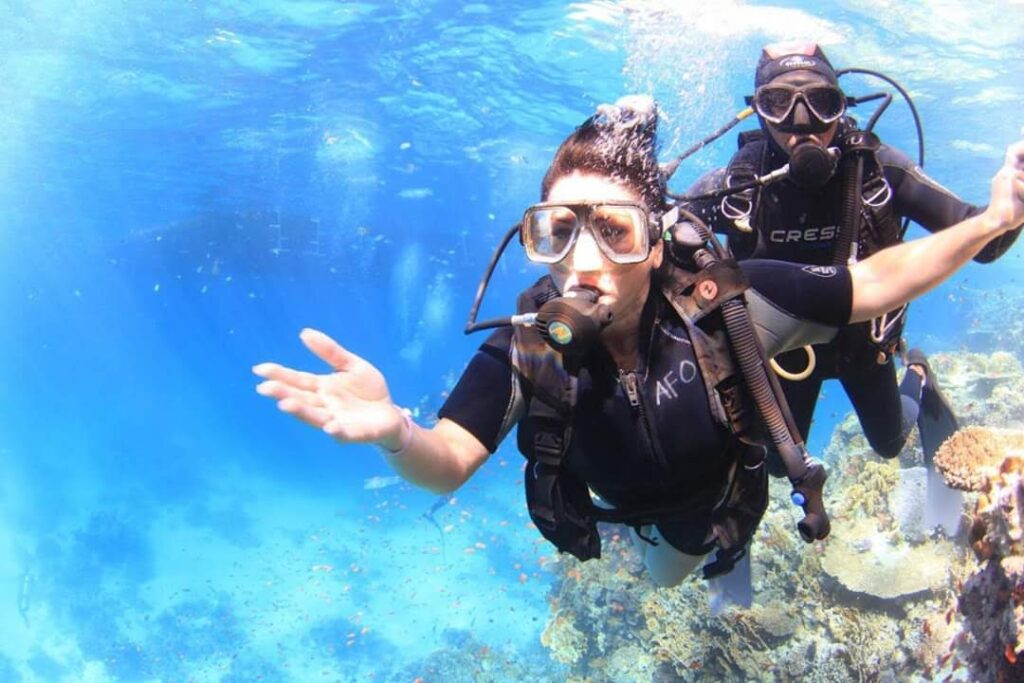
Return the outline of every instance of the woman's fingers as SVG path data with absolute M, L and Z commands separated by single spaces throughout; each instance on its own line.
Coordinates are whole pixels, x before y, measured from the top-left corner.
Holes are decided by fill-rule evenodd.
M 317 330 L 310 328 L 305 328 L 300 333 L 300 338 L 307 348 L 324 361 L 333 371 L 342 372 L 350 368 L 354 362 L 359 360 L 359 356 L 348 351 L 327 335 Z
M 265 380 L 255 387 L 259 394 L 277 399 L 279 408 L 308 424 L 323 430 L 342 441 L 362 441 L 373 440 L 382 427 L 377 404 L 385 403 L 390 406 L 386 385 L 376 369 L 358 356 L 348 351 L 324 333 L 310 328 L 301 330 L 300 337 L 306 347 L 330 366 L 333 372 L 329 374 L 315 374 L 296 370 L 274 363 L 261 363 L 252 368 L 253 372 Z
M 289 397 L 278 402 L 279 409 L 318 429 L 322 429 L 324 425 L 332 419 L 331 413 L 324 409 L 310 405 L 296 398 Z
M 258 394 L 279 400 L 283 400 L 287 398 L 294 398 L 303 402 L 309 405 L 321 408 L 328 408 L 322 395 L 318 393 L 298 389 L 292 386 L 279 381 L 271 380 L 267 380 L 257 385 L 256 390 Z
M 253 373 L 265 379 L 280 382 L 301 390 L 315 392 L 319 386 L 318 376 L 311 373 L 294 370 L 275 363 L 262 363 L 252 367 Z

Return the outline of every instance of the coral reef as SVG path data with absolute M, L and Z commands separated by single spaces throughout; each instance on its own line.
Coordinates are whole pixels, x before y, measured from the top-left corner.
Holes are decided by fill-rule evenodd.
M 657 588 L 645 577 L 626 534 L 617 527 L 603 528 L 604 560 L 582 563 L 563 556 L 555 568 L 559 581 L 550 601 L 552 613 L 545 639 L 550 654 L 570 667 L 568 680 L 580 683 L 642 682 L 665 683 L 711 680 L 812 682 L 970 680 L 1024 680 L 1015 662 L 1024 655 L 1024 595 L 1020 506 L 1024 496 L 1016 470 L 1002 472 L 999 486 L 975 486 L 978 507 L 971 536 L 974 552 L 963 541 L 926 534 L 920 524 L 925 495 L 923 459 L 915 433 L 898 459 L 882 461 L 872 452 L 852 414 L 840 422 L 825 453 L 831 475 L 826 490 L 826 503 L 833 520 L 833 534 L 824 541 L 805 545 L 794 531 L 797 514 L 788 500 L 788 481 L 772 480 L 770 504 L 751 549 L 755 603 L 750 609 L 729 608 L 720 616 L 712 616 L 704 583 L 696 577 L 672 588 Z M 959 439 L 1006 436 L 992 427 L 1024 425 L 1024 372 L 1016 358 L 1006 353 L 964 354 L 933 355 L 932 364 L 963 425 L 974 425 Z M 997 450 L 1002 456 L 1018 447 L 1003 438 Z M 969 467 L 961 477 L 977 477 Z
M 958 601 L 959 611 L 963 616 L 964 631 L 952 642 L 950 657 L 968 664 L 972 680 L 1001 682 L 1024 680 L 1024 524 L 1024 459 L 1013 455 L 1005 458 L 997 471 L 983 477 L 969 536 L 970 543 L 981 566 L 964 584 Z
M 935 456 L 935 466 L 942 474 L 947 484 L 951 487 L 966 491 L 980 491 L 988 477 L 995 470 L 999 468 L 1006 456 L 1024 454 L 1024 431 L 975 426 L 962 428 L 946 441 Z
M 961 425 L 978 425 L 1002 428 L 1024 429 L 1024 372 L 1018 358 L 1010 353 L 997 352 L 990 355 L 974 353 L 936 354 L 930 358 L 931 367 L 941 383 L 944 392 L 956 410 Z
M 873 519 L 866 518 L 839 527 L 829 541 L 821 562 L 822 571 L 834 580 L 839 592 L 846 591 L 859 598 L 899 602 L 920 597 L 940 587 L 948 578 L 953 548 L 949 542 L 935 540 L 916 545 L 904 544 L 898 534 L 881 533 Z
M 889 461 L 865 460 L 855 480 L 845 488 L 843 517 L 858 516 L 862 515 L 872 517 L 889 513 L 889 497 L 896 488 L 900 480 L 900 472 L 895 462 Z
M 541 636 L 541 643 L 551 651 L 552 658 L 559 662 L 567 664 L 574 664 L 584 657 L 588 648 L 587 635 L 576 627 L 574 618 L 570 615 L 557 614 L 548 624 Z
M 501 683 L 507 681 L 535 681 L 539 683 L 560 683 L 569 679 L 562 667 L 542 660 L 543 654 L 538 657 L 524 657 L 506 649 L 494 648 L 478 639 L 470 631 L 456 630 L 447 630 L 444 635 L 448 645 L 435 651 L 421 661 L 416 662 L 394 672 L 369 679 L 398 683 L 417 681 L 424 683 Z M 335 680 L 357 680 L 353 675 Z

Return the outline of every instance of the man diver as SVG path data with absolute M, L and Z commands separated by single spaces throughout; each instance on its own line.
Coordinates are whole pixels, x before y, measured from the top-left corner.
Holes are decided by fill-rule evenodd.
M 762 130 L 740 134 L 740 148 L 727 167 L 705 174 L 687 193 L 690 197 L 737 185 L 789 165 L 789 177 L 771 185 L 716 199 L 698 200 L 687 206 L 716 231 L 728 235 L 728 244 L 738 259 L 773 259 L 818 266 L 852 264 L 902 240 L 901 218 L 908 217 L 934 233 L 982 212 L 985 208 L 969 205 L 925 175 L 910 159 L 846 117 L 848 98 L 840 88 L 836 72 L 818 44 L 787 44 L 765 46 L 756 69 L 752 103 Z M 872 320 L 846 326 L 831 342 L 813 347 L 813 353 L 799 349 L 778 356 L 777 363 L 787 369 L 806 367 L 804 380 L 779 378 L 798 428 L 806 440 L 823 379 L 838 378 L 848 395 L 871 447 L 884 458 L 897 457 L 916 421 L 930 475 L 924 526 L 929 530 L 939 525 L 951 536 L 957 529 L 961 511 L 959 495 L 945 487 L 929 465 L 937 449 L 957 428 L 957 422 L 922 351 L 910 350 L 903 359 L 909 370 L 898 385 L 892 357 L 898 349 L 905 319 L 905 306 Z M 1020 228 L 993 239 L 973 259 L 984 264 L 993 261 L 1008 249 L 1020 234 Z

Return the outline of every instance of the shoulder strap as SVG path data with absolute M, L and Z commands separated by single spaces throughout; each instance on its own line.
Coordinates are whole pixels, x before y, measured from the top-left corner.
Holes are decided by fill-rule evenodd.
M 746 394 L 745 387 L 734 359 L 729 341 L 719 309 L 721 302 L 742 294 L 749 286 L 736 262 L 722 262 L 696 273 L 673 267 L 666 272 L 667 276 L 661 291 L 686 326 L 706 389 L 710 406 L 716 421 L 728 427 L 732 433 L 748 443 L 762 443 L 755 410 Z
M 759 129 L 754 129 L 740 132 L 737 137 L 737 148 L 742 149 L 753 142 L 763 142 L 765 139 L 765 134 L 763 130 Z
M 756 252 L 760 239 L 757 228 L 761 221 L 761 198 L 763 188 L 758 187 L 725 196 L 720 200 L 719 209 L 723 216 L 731 221 L 735 229 L 730 235 L 730 244 L 748 256 Z M 763 131 L 755 130 L 741 133 L 739 137 L 739 149 L 730 160 L 722 180 L 723 187 L 734 187 L 754 180 L 763 172 L 767 150 L 767 143 Z
M 572 420 L 576 402 L 577 378 L 569 374 L 562 365 L 560 354 L 545 343 L 536 330 L 517 325 L 514 331 L 512 361 L 513 369 L 526 384 L 529 396 L 527 411 L 517 430 L 517 446 L 527 460 L 524 482 L 528 509 L 532 520 L 540 532 L 561 551 L 570 553 L 582 560 L 600 557 L 600 539 L 593 514 L 594 507 L 586 484 L 566 472 L 563 463 L 572 437 Z M 518 297 L 517 308 L 519 314 L 534 312 L 544 303 L 558 294 L 549 276 L 544 276 Z
M 749 180 L 757 176 L 760 170 L 764 148 L 767 143 L 763 132 L 759 130 L 742 132 L 738 137 L 739 145 L 738 150 L 732 157 L 727 166 L 727 181 L 734 185 L 739 182 Z
M 902 228 L 894 207 L 893 190 L 884 172 L 884 167 L 878 158 L 876 152 L 872 152 L 866 159 L 862 184 L 862 201 L 864 217 L 864 233 L 862 237 L 865 247 L 862 256 L 866 257 L 884 248 L 900 242 L 902 238 Z
M 514 347 L 512 359 L 513 371 L 526 381 L 530 388 L 531 404 L 535 398 L 568 421 L 575 403 L 576 380 L 563 367 L 560 354 L 544 341 L 535 328 L 515 325 L 513 335 Z M 532 286 L 520 294 L 517 301 L 517 314 L 535 313 L 544 303 L 557 296 L 558 292 L 548 275 L 541 278 Z

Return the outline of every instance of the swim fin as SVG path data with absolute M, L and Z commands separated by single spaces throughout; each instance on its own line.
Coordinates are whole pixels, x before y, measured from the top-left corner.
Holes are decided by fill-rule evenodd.
M 921 394 L 920 409 L 917 420 L 927 473 L 926 503 L 923 520 L 926 532 L 940 525 L 947 536 L 954 537 L 959 526 L 963 507 L 963 494 L 959 491 L 948 487 L 940 473 L 936 471 L 933 464 L 934 456 L 945 441 L 956 432 L 959 427 L 957 420 L 933 373 L 923 352 L 913 349 L 906 353 L 905 362 L 910 372 L 909 365 L 919 365 L 926 369 L 926 380 Z
M 710 610 L 713 616 L 720 616 L 728 607 L 749 608 L 752 604 L 753 597 L 750 548 L 735 564 L 732 570 L 726 573 L 707 580 Z

